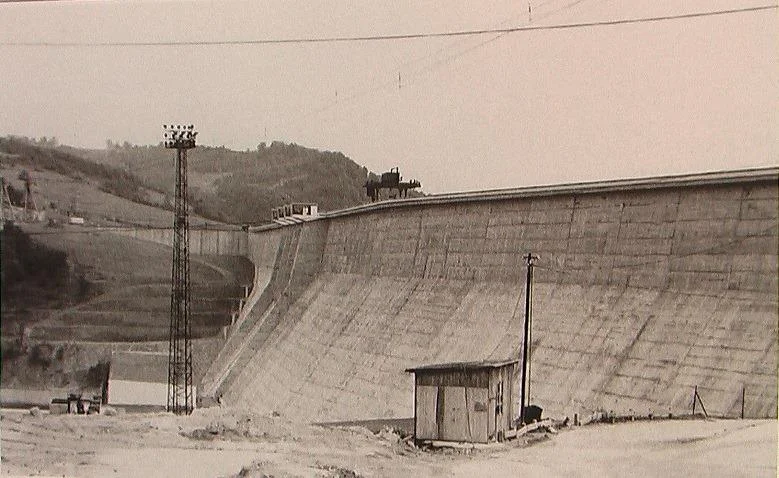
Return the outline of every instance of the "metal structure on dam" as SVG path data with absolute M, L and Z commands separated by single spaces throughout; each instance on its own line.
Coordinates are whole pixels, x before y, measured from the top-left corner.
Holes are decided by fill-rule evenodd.
M 322 214 L 318 220 L 294 226 L 275 226 L 232 231 L 220 241 L 250 258 L 256 267 L 254 291 L 199 388 L 206 399 L 218 396 L 228 404 L 316 420 L 406 417 L 413 415 L 413 378 L 403 370 L 420 364 L 502 358 L 521 355 L 525 257 L 529 251 L 540 256 L 535 273 L 532 361 L 532 399 L 552 415 L 584 416 L 597 410 L 660 414 L 689 412 L 695 386 L 711 414 L 739 416 L 743 391 L 746 417 L 775 417 L 777 408 L 777 251 L 779 247 L 779 168 L 765 169 L 441 195 L 376 203 Z M 211 237 L 202 236 L 200 247 L 220 254 Z

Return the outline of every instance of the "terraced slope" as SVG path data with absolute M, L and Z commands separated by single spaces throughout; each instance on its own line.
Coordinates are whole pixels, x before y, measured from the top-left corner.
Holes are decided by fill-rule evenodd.
M 229 345 L 231 359 L 215 361 L 211 387 L 229 403 L 317 420 L 412 416 L 413 412 L 412 378 L 403 369 L 424 363 L 508 357 L 520 353 L 525 269 L 523 257 L 528 251 L 541 256 L 535 276 L 531 393 L 533 401 L 552 414 L 586 414 L 599 409 L 627 412 L 679 413 L 687 410 L 696 384 L 709 413 L 733 415 L 740 410 L 741 388 L 745 387 L 747 416 L 777 416 L 777 251 L 779 247 L 779 171 L 770 170 L 491 192 L 390 202 L 332 214 L 317 222 L 249 235 L 249 245 L 277 240 L 275 291 L 288 276 L 282 295 L 285 305 L 257 303 Z
M 85 270 L 90 281 L 100 293 L 88 301 L 77 306 L 48 313 L 46 319 L 31 328 L 30 338 L 44 340 L 81 340 L 107 342 L 167 340 L 169 335 L 171 251 L 169 247 L 105 232 L 41 234 L 34 237 L 52 248 L 66 251 L 72 263 Z M 192 255 L 191 260 L 192 301 L 191 310 L 193 337 L 201 338 L 219 335 L 223 327 L 230 324 L 232 310 L 236 310 L 245 292 L 244 286 L 251 284 L 253 280 L 252 264 L 244 257 L 205 255 Z

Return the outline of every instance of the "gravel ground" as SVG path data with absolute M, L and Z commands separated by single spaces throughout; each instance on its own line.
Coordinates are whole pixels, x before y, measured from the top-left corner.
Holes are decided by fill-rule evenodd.
M 166 414 L 119 414 L 112 416 L 68 416 L 2 411 L 1 418 L 2 476 L 155 477 L 246 477 L 463 476 L 641 476 L 645 477 L 702 476 L 776 476 L 777 426 L 776 420 L 699 420 L 661 421 L 586 426 L 533 437 L 531 446 L 524 439 L 473 450 L 463 449 L 422 450 L 405 443 L 398 434 L 386 429 L 377 434 L 358 426 L 332 428 L 296 423 L 282 416 L 265 416 L 235 410 L 214 408 L 198 410 L 190 417 L 178 417 Z

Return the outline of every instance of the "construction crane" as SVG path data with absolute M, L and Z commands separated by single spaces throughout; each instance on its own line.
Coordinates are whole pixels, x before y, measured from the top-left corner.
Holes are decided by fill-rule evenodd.
M 370 178 L 365 184 L 366 192 L 372 201 L 378 201 L 380 189 L 384 188 L 389 190 L 396 189 L 398 193 L 398 197 L 407 197 L 408 190 L 421 187 L 421 183 L 414 179 L 407 182 L 403 182 L 398 167 L 394 167 L 388 172 L 383 173 L 379 181 Z

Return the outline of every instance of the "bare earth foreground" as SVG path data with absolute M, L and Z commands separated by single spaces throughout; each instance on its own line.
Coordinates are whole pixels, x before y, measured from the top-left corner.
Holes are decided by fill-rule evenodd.
M 777 420 L 687 420 L 641 422 L 581 427 L 561 431 L 555 435 L 535 435 L 532 446 L 521 440 L 474 450 L 423 451 L 402 443 L 394 433 L 374 434 L 362 427 L 331 428 L 293 423 L 283 417 L 272 417 L 222 409 L 203 409 L 186 418 L 162 414 L 121 414 L 113 416 L 33 416 L 26 411 L 2 411 L 2 476 L 156 477 L 289 476 L 561 476 L 714 476 L 775 477 L 777 468 Z

